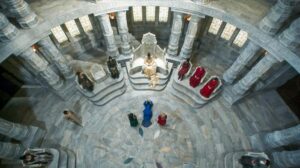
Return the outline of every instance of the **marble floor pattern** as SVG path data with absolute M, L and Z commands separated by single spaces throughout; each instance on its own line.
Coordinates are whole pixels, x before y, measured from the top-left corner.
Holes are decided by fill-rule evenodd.
M 275 112 L 270 108 L 266 109 L 264 108 L 269 101 L 261 101 L 266 98 L 254 99 L 249 98 L 242 104 L 232 107 L 228 106 L 221 96 L 199 109 L 195 109 L 186 104 L 171 94 L 171 88 L 170 83 L 165 90 L 157 92 L 155 91 L 136 91 L 132 89 L 127 78 L 127 89 L 125 93 L 103 106 L 95 106 L 85 98 L 78 92 L 74 93 L 72 97 L 66 101 L 62 101 L 52 94 L 41 94 L 36 104 L 29 109 L 33 113 L 35 120 L 44 122 L 44 126 L 47 131 L 43 145 L 45 147 L 59 146 L 67 148 L 75 152 L 77 156 L 76 160 L 78 168 L 103 168 L 125 167 L 132 168 L 155 168 L 157 162 L 164 168 L 219 168 L 224 166 L 224 155 L 229 152 L 235 151 L 252 150 L 249 141 L 249 132 L 254 133 L 282 127 L 294 122 L 294 118 L 287 115 L 284 119 L 280 119 L 273 116 L 269 118 L 264 116 Z M 141 127 L 143 131 L 143 136 L 139 132 L 139 128 L 131 128 L 126 114 L 131 112 L 137 114 L 140 124 L 142 119 L 143 103 L 144 99 L 150 99 L 154 102 L 153 111 L 152 125 L 148 128 Z M 83 121 L 83 128 L 68 121 L 64 120 L 62 112 L 65 109 L 70 109 L 82 117 Z M 166 127 L 162 127 L 158 126 L 155 120 L 160 112 L 165 112 L 168 116 L 168 123 Z M 267 125 L 275 120 L 281 120 L 271 125 Z M 254 118 L 253 111 L 260 112 Z

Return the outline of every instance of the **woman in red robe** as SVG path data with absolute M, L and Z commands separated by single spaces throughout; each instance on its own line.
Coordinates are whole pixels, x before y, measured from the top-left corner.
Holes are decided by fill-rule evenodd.
M 190 86 L 192 86 L 194 88 L 199 85 L 202 79 L 205 75 L 206 74 L 206 70 L 202 67 L 197 67 L 195 71 L 195 72 L 192 77 L 191 76 L 189 82 Z
M 157 121 L 157 123 L 161 126 L 165 126 L 166 125 L 167 115 L 164 113 L 160 113 L 162 114 L 159 114 Z
M 219 79 L 218 78 L 214 78 L 210 80 L 204 87 L 200 89 L 200 93 L 203 97 L 208 98 L 210 97 L 214 90 L 218 87 L 219 83 Z
M 187 60 L 183 62 L 181 66 L 179 71 L 178 72 L 178 80 L 183 80 L 184 75 L 189 71 L 190 67 L 191 66 L 189 62 L 190 60 L 188 57 Z

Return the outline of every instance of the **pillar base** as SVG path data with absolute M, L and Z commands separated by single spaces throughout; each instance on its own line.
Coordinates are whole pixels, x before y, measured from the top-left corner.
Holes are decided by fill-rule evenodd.
M 238 95 L 232 90 L 232 86 L 231 85 L 224 88 L 223 96 L 226 101 L 227 102 L 231 105 L 235 104 L 236 103 L 246 96 L 247 94 L 242 95 Z
M 253 150 L 254 148 L 254 150 L 262 152 L 266 150 L 266 146 L 263 142 L 262 140 L 263 136 L 262 135 L 264 134 L 260 133 L 257 133 L 259 134 L 255 134 L 251 136 L 250 137 L 250 143 Z

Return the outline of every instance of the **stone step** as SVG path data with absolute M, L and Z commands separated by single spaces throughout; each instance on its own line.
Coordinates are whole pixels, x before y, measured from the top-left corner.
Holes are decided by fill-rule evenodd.
M 178 83 L 173 81 L 172 83 L 172 87 L 173 87 L 175 92 L 171 92 L 176 94 L 173 94 L 177 97 L 178 97 L 187 103 L 196 108 L 202 107 L 206 102 L 199 97 L 201 96 L 197 96 L 194 94 L 189 94 L 189 92 L 187 92 L 187 88 L 183 87 L 183 86 L 178 84 Z
M 144 77 L 136 79 L 129 78 L 129 79 L 131 83 L 131 84 L 136 85 L 149 85 L 150 80 L 146 77 L 144 75 Z M 168 81 L 168 77 L 167 79 L 159 79 L 159 81 L 158 81 L 157 85 L 166 85 Z
M 239 163 L 239 159 L 242 158 L 240 157 L 244 155 L 248 152 L 229 152 L 231 153 L 227 153 L 224 158 L 224 164 L 225 168 L 243 168 L 243 166 Z
M 60 149 L 59 152 L 59 157 L 58 168 L 68 168 L 68 155 L 66 151 Z
M 103 99 L 111 93 L 124 87 L 125 85 L 125 83 L 123 79 L 122 81 L 108 87 L 102 91 L 97 94 L 96 96 L 89 98 L 87 98 L 93 102 L 97 102 Z
M 70 150 L 66 150 L 66 151 L 68 155 L 68 168 L 76 168 L 76 157 L 75 153 Z
M 118 79 L 114 79 L 110 78 L 110 77 L 100 83 L 96 83 L 94 86 L 94 88 L 93 92 L 89 92 L 82 89 L 76 81 L 77 85 L 76 86 L 79 91 L 88 98 L 91 98 L 97 96 L 97 94 L 98 94 L 104 90 L 105 90 L 110 87 L 114 85 L 123 81 L 124 77 L 123 73 L 120 73 L 120 75 Z
M 199 108 L 203 106 L 200 104 L 195 103 L 195 101 L 193 100 L 188 96 L 180 91 L 177 90 L 177 88 L 176 90 L 172 84 L 172 89 L 169 89 L 172 91 L 170 91 L 174 96 L 187 103 L 193 107 L 195 108 Z
M 151 87 L 147 84 L 148 85 L 132 85 L 132 88 L 135 90 L 144 90 L 157 91 L 161 91 L 165 89 L 167 85 L 158 85 L 153 88 Z
M 98 106 L 102 106 L 106 104 L 110 101 L 119 96 L 120 96 L 125 93 L 126 89 L 126 85 L 124 83 L 124 86 L 120 89 L 116 90 L 112 92 L 109 92 L 111 93 L 99 101 L 98 102 L 94 102 L 94 104 Z

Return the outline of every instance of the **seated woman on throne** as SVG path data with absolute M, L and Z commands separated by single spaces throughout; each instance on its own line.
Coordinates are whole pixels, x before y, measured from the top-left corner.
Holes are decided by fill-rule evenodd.
M 156 64 L 154 59 L 149 52 L 147 55 L 147 57 L 144 62 L 143 72 L 150 80 L 151 78 L 151 76 L 156 75 Z
M 154 88 L 157 84 L 159 80 L 156 74 L 156 67 L 157 69 L 156 63 L 154 59 L 149 52 L 147 55 L 147 57 L 144 62 L 143 71 L 143 72 L 147 77 L 150 80 L 149 85 L 150 87 Z

